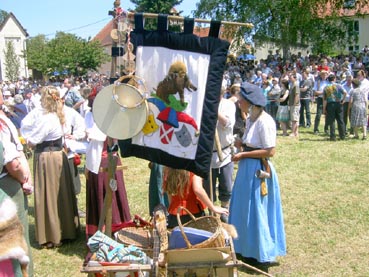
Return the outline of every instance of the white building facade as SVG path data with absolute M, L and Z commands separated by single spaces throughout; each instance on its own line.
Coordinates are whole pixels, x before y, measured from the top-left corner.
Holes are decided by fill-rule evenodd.
M 6 48 L 6 43 L 12 41 L 15 52 L 18 57 L 20 64 L 19 74 L 18 78 L 28 78 L 29 74 L 26 59 L 24 58 L 24 54 L 26 50 L 26 42 L 28 34 L 13 14 L 9 13 L 8 17 L 6 18 L 0 26 L 0 81 L 7 81 L 6 74 L 5 54 L 4 51 Z

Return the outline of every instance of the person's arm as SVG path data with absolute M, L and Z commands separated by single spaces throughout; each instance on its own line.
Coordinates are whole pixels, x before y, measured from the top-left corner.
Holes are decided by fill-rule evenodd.
M 282 95 L 284 96 L 277 101 L 281 102 L 284 102 L 287 98 L 289 95 L 289 90 L 286 90 L 284 95 Z
M 22 186 L 23 190 L 25 194 L 31 194 L 33 191 L 32 179 L 28 163 L 25 157 L 23 152 L 20 152 L 20 156 L 7 163 L 5 166 L 10 176 L 11 176 L 19 182 Z
M 217 206 L 215 206 L 209 198 L 206 192 L 203 187 L 201 177 L 194 175 L 192 184 L 193 190 L 196 195 L 208 208 L 210 210 L 215 213 L 220 214 L 227 214 L 227 216 L 229 212 L 228 209 Z
M 269 158 L 274 156 L 275 152 L 275 147 L 271 147 L 271 148 L 260 149 L 252 151 L 240 152 L 235 154 L 232 158 L 233 163 L 234 162 L 237 162 L 245 158 Z

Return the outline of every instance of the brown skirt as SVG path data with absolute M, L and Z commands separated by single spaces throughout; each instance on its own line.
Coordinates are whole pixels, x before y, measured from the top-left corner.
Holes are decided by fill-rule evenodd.
M 66 239 L 71 240 L 76 239 L 79 228 L 79 221 L 77 203 L 72 176 L 68 163 L 68 159 L 63 151 L 52 151 L 48 152 L 35 152 L 34 159 L 34 182 L 35 228 L 35 236 L 39 244 L 43 244 L 50 242 L 57 244 Z

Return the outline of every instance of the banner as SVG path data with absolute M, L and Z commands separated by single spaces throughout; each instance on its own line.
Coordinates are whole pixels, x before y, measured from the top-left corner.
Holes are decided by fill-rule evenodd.
M 183 33 L 172 33 L 167 30 L 168 22 L 166 15 L 158 15 L 158 29 L 154 31 L 146 31 L 143 27 L 143 14 L 135 14 L 135 30 L 130 33 L 130 42 L 133 43 L 136 66 L 135 75 L 143 79 L 150 95 L 148 99 L 149 112 L 147 121 L 142 131 L 130 139 L 118 141 L 122 157 L 134 156 L 152 161 L 170 167 L 188 170 L 204 178 L 209 174 L 218 109 L 222 81 L 229 43 L 218 38 L 220 22 L 211 22 L 209 36 L 201 38 L 193 35 L 194 19 L 185 19 Z

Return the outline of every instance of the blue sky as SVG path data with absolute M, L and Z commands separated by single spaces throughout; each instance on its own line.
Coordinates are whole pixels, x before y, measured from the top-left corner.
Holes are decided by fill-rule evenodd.
M 46 34 L 50 40 L 54 36 L 56 31 L 62 31 L 75 34 L 83 38 L 93 37 L 113 18 L 108 15 L 108 11 L 112 9 L 114 0 L 64 0 L 60 1 L 52 0 L 1 0 L 0 9 L 8 12 L 12 12 L 27 31 L 30 36 L 35 36 L 39 34 Z M 196 9 L 196 3 L 200 0 L 183 0 L 182 4 L 175 8 L 179 11 L 183 11 L 182 16 L 191 16 L 191 12 Z M 122 0 L 121 7 L 126 10 L 135 6 L 128 0 Z

